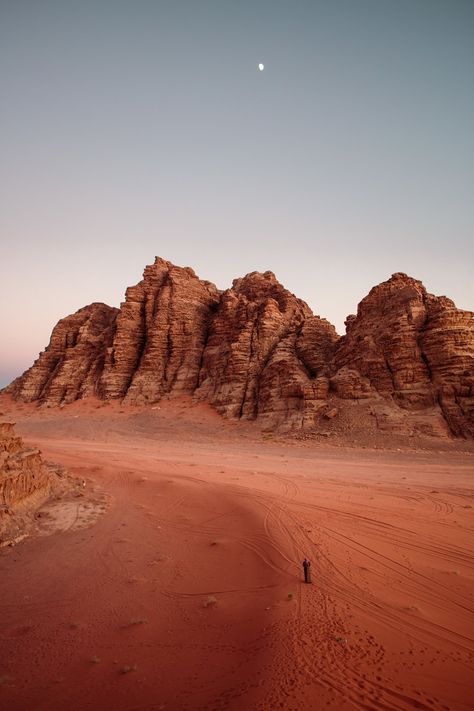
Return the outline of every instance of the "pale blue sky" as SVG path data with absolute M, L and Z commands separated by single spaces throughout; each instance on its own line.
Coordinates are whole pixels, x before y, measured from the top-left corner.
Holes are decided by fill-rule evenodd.
M 225 289 L 237 277 L 254 270 L 272 269 L 283 284 L 344 332 L 343 320 L 374 285 L 400 270 L 422 280 L 430 292 L 451 296 L 460 308 L 474 309 L 474 3 L 470 0 L 228 0 L 70 0 L 0 0 L 0 232 L 1 248 L 0 311 L 0 384 L 4 384 L 29 366 L 47 342 L 55 321 L 94 300 L 119 305 L 126 286 L 137 282 L 155 254 L 188 267 Z

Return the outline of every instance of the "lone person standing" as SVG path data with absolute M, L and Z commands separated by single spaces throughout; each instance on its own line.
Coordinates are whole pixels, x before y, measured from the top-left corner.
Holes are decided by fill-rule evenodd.
M 311 565 L 310 561 L 305 558 L 303 562 L 304 576 L 304 582 L 307 583 L 311 583 L 311 571 L 310 569 Z

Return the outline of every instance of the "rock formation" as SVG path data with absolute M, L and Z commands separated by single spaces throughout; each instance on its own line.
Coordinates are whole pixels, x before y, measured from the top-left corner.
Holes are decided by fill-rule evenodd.
M 21 438 L 15 435 L 13 423 L 0 423 L 0 546 L 10 542 L 23 529 L 23 525 L 18 525 L 18 514 L 25 514 L 29 509 L 38 507 L 50 495 L 52 480 L 51 473 L 43 461 L 39 450 L 25 447 Z
M 422 355 L 429 371 L 435 394 L 448 425 L 454 434 L 474 438 L 474 313 L 457 309 L 452 301 L 444 296 L 439 298 L 428 296 L 428 306 L 429 318 L 421 335 Z
M 366 419 L 370 411 L 380 427 L 408 434 L 413 431 L 474 437 L 474 314 L 457 309 L 451 300 L 429 294 L 420 282 L 400 273 L 374 288 L 359 305 L 357 315 L 347 317 L 347 334 L 339 339 L 332 325 L 312 313 L 308 306 L 281 286 L 271 272 L 247 274 L 221 294 L 212 283 L 201 281 L 190 268 L 179 268 L 157 257 L 153 265 L 146 267 L 142 282 L 126 291 L 126 300 L 119 310 L 95 303 L 58 322 L 47 348 L 29 370 L 7 389 L 15 399 L 56 405 L 92 395 L 104 399 L 118 399 L 134 404 L 157 402 L 161 397 L 187 394 L 210 403 L 222 414 L 231 418 L 257 419 L 267 427 L 318 428 L 323 420 L 336 422 L 353 402 Z
M 39 401 L 53 406 L 74 401 L 97 393 L 99 380 L 103 370 L 107 349 L 113 338 L 118 310 L 101 303 L 94 303 L 81 309 L 74 314 L 60 320 L 53 330 L 49 344 L 45 351 L 41 353 L 31 368 L 10 386 L 16 398 L 25 402 Z
M 331 386 L 341 398 L 359 398 L 377 395 L 390 400 L 404 410 L 419 411 L 439 406 L 451 430 L 455 435 L 474 436 L 474 322 L 472 313 L 457 309 L 451 300 L 429 294 L 420 282 L 401 273 L 396 273 L 387 281 L 372 289 L 368 296 L 359 304 L 357 316 L 349 316 L 346 322 L 346 334 L 339 342 L 334 358 Z
M 308 306 L 281 286 L 271 271 L 261 274 L 254 272 L 241 279 L 235 280 L 232 287 L 222 295 L 218 309 L 210 325 L 209 336 L 203 355 L 196 397 L 208 401 L 220 412 L 232 418 L 254 419 L 259 416 L 276 424 L 289 423 L 300 425 L 307 419 L 306 412 L 319 393 L 313 381 L 316 371 L 324 371 L 332 345 L 337 339 L 337 334 L 331 325 L 313 316 Z M 317 355 L 313 353 L 312 345 L 320 347 Z
M 143 280 L 137 285 L 127 289 L 125 301 L 116 320 L 113 339 L 106 351 L 104 368 L 96 392 L 104 398 L 122 398 L 131 403 L 156 402 L 165 394 L 193 393 L 198 384 L 200 365 L 211 317 L 219 302 L 219 292 L 213 284 L 199 280 L 192 269 L 177 267 L 157 257 L 155 263 L 145 268 Z

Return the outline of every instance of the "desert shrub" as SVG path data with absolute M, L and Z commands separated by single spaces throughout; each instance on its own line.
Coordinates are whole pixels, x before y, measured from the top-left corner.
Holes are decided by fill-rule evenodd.
M 120 674 L 126 674 L 133 671 L 137 670 L 137 664 L 132 665 L 134 666 L 125 665 L 120 668 L 119 671 Z
M 144 624 L 148 623 L 148 619 L 144 618 L 131 618 L 128 623 L 122 626 L 126 627 Z

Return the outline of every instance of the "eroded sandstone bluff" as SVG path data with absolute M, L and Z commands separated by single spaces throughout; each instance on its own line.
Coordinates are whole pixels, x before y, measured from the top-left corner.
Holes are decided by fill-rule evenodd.
M 421 282 L 399 272 L 372 290 L 346 322 L 347 334 L 340 338 L 330 323 L 312 313 L 308 305 L 286 290 L 271 272 L 253 273 L 234 281 L 231 288 L 221 293 L 213 284 L 200 280 L 190 268 L 179 268 L 157 257 L 153 265 L 146 267 L 142 282 L 128 289 L 120 310 L 96 302 L 61 320 L 54 329 L 49 345 L 30 368 L 7 388 L 15 399 L 55 406 L 92 395 L 105 399 L 119 399 L 132 404 L 156 403 L 161 397 L 187 394 L 212 404 L 219 412 L 231 418 L 259 419 L 265 426 L 287 428 L 319 428 L 325 421 L 359 416 L 361 426 L 402 433 L 474 437 L 474 314 L 456 308 L 451 299 L 429 295 Z
M 50 496 L 53 480 L 53 475 L 50 469 L 44 462 L 38 449 L 27 448 L 20 437 L 15 434 L 13 423 L 3 422 L 0 425 L 0 547 L 14 540 L 23 533 L 26 517 Z

